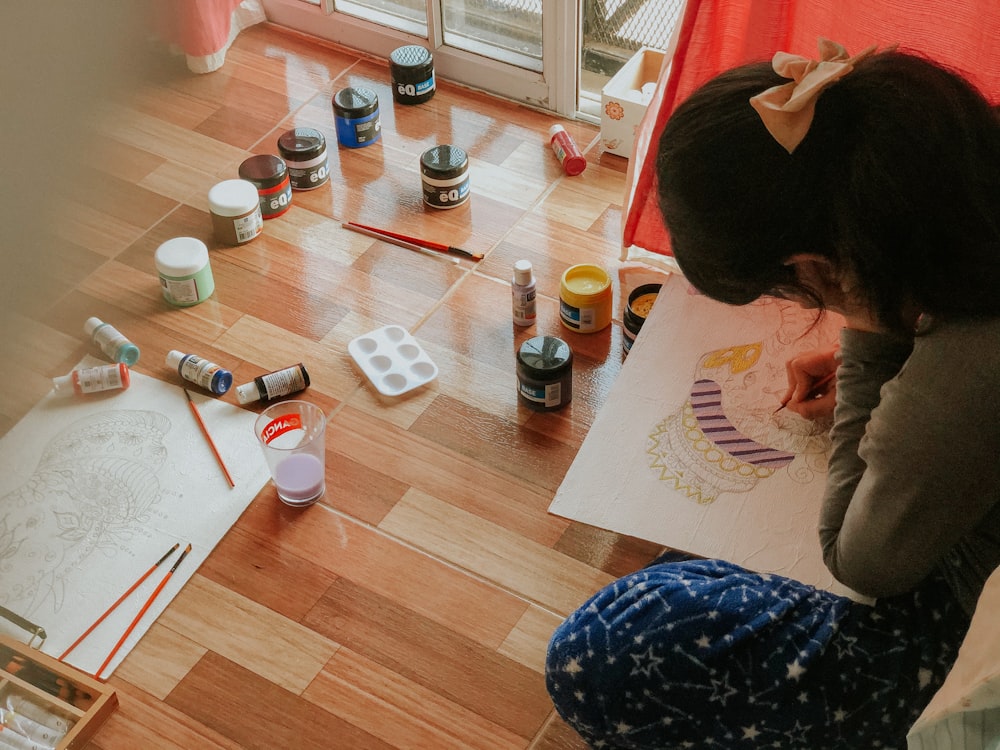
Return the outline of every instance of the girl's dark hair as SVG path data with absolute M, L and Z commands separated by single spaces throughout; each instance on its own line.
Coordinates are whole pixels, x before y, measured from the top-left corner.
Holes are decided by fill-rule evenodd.
M 793 292 L 819 301 L 815 292 L 800 285 L 784 262 L 794 253 L 815 253 L 828 258 L 836 269 L 856 279 L 859 293 L 884 324 L 900 328 L 904 305 L 941 316 L 962 317 L 1000 314 L 1000 120 L 985 98 L 963 78 L 919 56 L 890 50 L 870 56 L 819 96 L 810 131 L 791 155 L 771 137 L 749 102 L 750 97 L 787 80 L 774 73 L 769 63 L 751 64 L 723 73 L 697 90 L 670 116 L 659 142 L 657 164 L 659 204 L 678 264 L 692 284 L 706 295 L 731 304 L 746 304 L 763 295 Z

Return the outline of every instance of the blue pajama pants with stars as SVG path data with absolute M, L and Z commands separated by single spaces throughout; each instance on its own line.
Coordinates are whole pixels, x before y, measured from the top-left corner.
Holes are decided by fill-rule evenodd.
M 668 554 L 644 569 L 618 580 L 596 594 L 556 630 L 548 648 L 546 684 L 559 714 L 594 748 L 670 749 L 679 748 L 838 750 L 905 748 L 905 734 L 936 691 L 955 660 L 970 621 L 942 580 L 932 575 L 912 594 L 882 599 L 871 607 L 780 576 L 753 573 L 725 561 L 672 557 Z

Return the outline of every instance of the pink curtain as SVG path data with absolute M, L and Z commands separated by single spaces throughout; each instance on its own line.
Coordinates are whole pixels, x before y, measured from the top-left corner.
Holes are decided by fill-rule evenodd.
M 779 50 L 815 57 L 818 37 L 826 37 L 842 43 L 852 54 L 874 43 L 881 47 L 898 44 L 900 48 L 923 53 L 965 74 L 995 101 L 1000 95 L 1000 1 L 987 0 L 688 0 L 673 54 L 665 66 L 654 97 L 639 128 L 630 165 L 623 231 L 623 248 L 635 247 L 669 256 L 669 239 L 656 207 L 654 163 L 656 142 L 672 110 L 702 83 L 719 72 L 746 62 L 768 60 Z
M 168 3 L 157 3 L 158 22 L 160 34 L 166 42 L 176 46 L 187 56 L 189 68 L 195 72 L 210 72 L 221 66 L 225 58 L 225 53 L 236 34 L 243 28 L 264 19 L 263 10 L 258 0 L 172 0 Z

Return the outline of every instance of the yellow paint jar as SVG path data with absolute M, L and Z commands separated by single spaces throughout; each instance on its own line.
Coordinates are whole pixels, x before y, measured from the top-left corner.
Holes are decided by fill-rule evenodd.
M 603 330 L 611 323 L 613 290 L 610 276 L 603 268 L 590 264 L 573 265 L 565 271 L 561 279 L 560 292 L 560 317 L 564 326 L 579 333 L 593 333 Z

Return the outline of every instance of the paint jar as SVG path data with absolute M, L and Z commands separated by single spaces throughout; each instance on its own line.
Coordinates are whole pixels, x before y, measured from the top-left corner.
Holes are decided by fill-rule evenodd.
M 252 183 L 257 188 L 262 218 L 266 220 L 282 215 L 291 207 L 292 191 L 287 166 L 281 158 L 273 155 L 256 155 L 245 160 L 240 164 L 238 172 L 240 178 Z
M 517 260 L 513 267 L 513 275 L 511 284 L 512 300 L 512 314 L 514 324 L 523 327 L 534 325 L 537 316 L 536 305 L 536 281 L 533 274 L 533 268 L 531 262 L 527 260 Z
M 655 283 L 650 283 L 636 287 L 629 295 L 626 307 L 623 316 L 623 357 L 628 355 L 638 333 L 649 314 L 663 284 Z
M 560 290 L 560 317 L 564 326 L 579 333 L 593 333 L 603 330 L 611 323 L 613 290 L 610 277 L 606 271 L 598 266 L 590 264 L 573 265 L 565 271 L 561 279 Z
M 582 154 L 574 140 L 561 124 L 554 124 L 549 128 L 550 145 L 557 158 L 563 167 L 565 173 L 570 176 L 575 176 L 583 172 L 587 165 L 586 159 Z
M 422 153 L 420 163 L 424 203 L 431 207 L 441 209 L 453 208 L 465 203 L 470 195 L 469 162 L 466 152 L 459 147 L 445 144 L 432 147 Z
M 220 182 L 213 186 L 208 193 L 208 200 L 213 223 L 214 234 L 217 241 L 223 244 L 235 246 L 244 244 L 256 238 L 262 232 L 263 224 L 257 188 L 250 182 L 240 179 L 233 179 Z
M 408 105 L 420 104 L 429 100 L 434 94 L 436 89 L 432 53 L 420 45 L 407 45 L 395 49 L 390 56 L 390 65 L 394 100 L 398 103 Z
M 115 328 L 96 317 L 90 317 L 84 323 L 84 333 L 101 349 L 104 354 L 114 361 L 129 366 L 134 365 L 139 359 L 140 353 L 138 347 Z
M 53 384 L 56 395 L 83 395 L 111 390 L 123 390 L 128 388 L 130 384 L 130 372 L 127 365 L 123 363 L 113 364 L 75 370 L 66 375 L 53 378 Z
M 236 387 L 237 398 L 240 404 L 245 404 L 260 400 L 267 401 L 304 390 L 310 385 L 310 378 L 302 363 L 298 364 L 257 377 L 251 382 Z
M 341 146 L 352 148 L 359 148 L 371 145 L 380 139 L 381 133 L 377 93 L 370 89 L 348 87 L 337 92 L 333 99 L 337 139 Z
M 566 342 L 556 337 L 548 336 L 536 336 L 525 341 L 518 350 L 516 368 L 519 400 L 522 404 L 535 411 L 554 411 L 567 405 L 572 400 L 572 350 Z
M 191 237 L 178 237 L 166 241 L 159 246 L 155 253 L 155 261 L 163 297 L 169 303 L 176 306 L 185 307 L 200 303 L 212 295 L 215 287 L 207 246 L 201 240 Z
M 166 365 L 176 370 L 181 377 L 217 395 L 221 395 L 227 392 L 231 386 L 233 380 L 231 372 L 216 364 L 192 354 L 186 354 L 177 350 L 170 350 L 166 356 Z
M 304 191 L 314 189 L 328 182 L 330 173 L 327 150 L 326 139 L 320 131 L 310 128 L 295 128 L 284 133 L 279 137 L 277 144 L 280 156 L 285 162 L 288 170 L 291 189 Z

